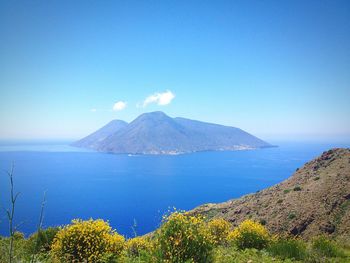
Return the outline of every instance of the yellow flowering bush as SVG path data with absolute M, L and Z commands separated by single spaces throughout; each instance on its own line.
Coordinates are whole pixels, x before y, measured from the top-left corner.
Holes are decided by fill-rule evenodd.
M 229 222 L 222 218 L 217 218 L 219 219 L 214 219 L 208 222 L 208 227 L 211 234 L 214 242 L 216 243 L 214 244 L 222 244 L 226 242 L 227 240 L 228 235 L 230 231 L 231 226 Z
M 260 249 L 264 248 L 268 245 L 269 239 L 269 234 L 267 230 L 264 226 L 257 222 L 248 219 L 242 222 L 239 226 L 229 233 L 228 240 L 236 244 L 238 248 L 242 249 L 249 248 L 253 248 Z
M 124 237 L 120 235 L 111 228 L 108 223 L 100 219 L 96 220 L 91 219 L 86 221 L 78 220 L 73 220 L 71 224 L 61 229 L 55 236 L 52 246 L 52 252 L 64 262 L 70 262 L 74 261 L 81 262 L 99 262 L 102 258 L 104 254 L 111 253 L 118 255 L 122 252 L 124 245 Z
M 127 240 L 126 244 L 126 248 L 128 255 L 133 256 L 139 256 L 142 251 L 149 251 L 153 249 L 152 243 L 147 238 L 141 237 L 137 237 Z
M 175 212 L 165 218 L 163 224 L 157 233 L 157 240 L 161 257 L 164 262 L 180 263 L 187 262 L 194 262 L 199 263 L 204 262 L 208 262 L 213 246 L 214 242 L 206 224 L 200 216 L 191 216 L 187 214 L 179 212 Z

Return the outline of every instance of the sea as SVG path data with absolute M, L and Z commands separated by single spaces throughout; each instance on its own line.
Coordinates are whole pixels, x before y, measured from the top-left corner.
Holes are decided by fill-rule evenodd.
M 70 223 L 72 219 L 104 219 L 119 233 L 129 238 L 135 234 L 142 235 L 154 230 L 161 224 L 162 216 L 170 210 L 189 210 L 203 204 L 222 202 L 264 189 L 286 179 L 306 162 L 320 155 L 324 151 L 334 147 L 350 147 L 350 143 L 276 142 L 277 147 L 254 150 L 213 152 L 201 152 L 189 154 L 167 156 L 163 155 L 142 155 L 112 154 L 90 151 L 69 146 L 69 142 L 2 142 L 0 144 L 0 235 L 8 235 L 8 223 L 5 210 L 10 207 L 10 184 L 7 172 L 13 167 L 14 191 L 19 194 L 15 208 L 15 224 L 18 230 L 28 236 L 37 230 L 41 207 L 44 203 L 43 227 L 56 226 L 63 226 Z M 42 201 L 45 194 L 45 202 Z

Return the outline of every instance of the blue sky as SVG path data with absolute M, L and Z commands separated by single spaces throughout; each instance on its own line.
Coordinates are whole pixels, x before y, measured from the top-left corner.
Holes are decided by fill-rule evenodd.
M 350 1 L 169 1 L 0 1 L 0 138 L 25 139 L 79 138 L 100 127 L 112 119 L 122 119 L 130 121 L 143 112 L 161 110 L 172 116 L 179 116 L 239 127 L 263 138 L 329 139 L 350 137 Z M 148 103 L 144 104 L 145 98 L 155 94 Z M 113 108 L 116 102 L 126 102 L 117 107 Z M 162 103 L 163 93 L 168 95 Z

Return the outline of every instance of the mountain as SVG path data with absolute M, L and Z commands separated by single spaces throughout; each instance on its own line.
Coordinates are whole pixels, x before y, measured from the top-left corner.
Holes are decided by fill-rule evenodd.
M 96 149 L 101 142 L 109 136 L 113 134 L 123 128 L 127 126 L 128 124 L 127 122 L 120 120 L 113 120 L 98 130 L 84 138 L 80 140 L 73 143 L 72 146 L 81 147 L 85 148 Z
M 306 239 L 322 234 L 327 234 L 336 237 L 350 238 L 350 149 L 339 148 L 327 151 L 317 158 L 307 163 L 299 169 L 288 179 L 276 185 L 256 193 L 247 195 L 240 198 L 217 204 L 207 204 L 196 208 L 189 213 L 202 214 L 209 218 L 221 217 L 226 219 L 236 226 L 245 219 L 249 218 L 264 223 L 272 233 L 298 235 Z
M 142 114 L 129 124 L 124 123 L 117 130 L 107 129 L 108 133 L 101 134 L 101 130 L 105 131 L 105 127 L 73 144 L 75 146 L 94 149 L 98 151 L 117 153 L 144 154 L 172 154 L 187 153 L 201 151 L 213 151 L 236 150 L 262 148 L 267 147 L 271 147 L 271 145 L 238 128 L 208 123 L 182 118 L 171 118 L 161 111 Z

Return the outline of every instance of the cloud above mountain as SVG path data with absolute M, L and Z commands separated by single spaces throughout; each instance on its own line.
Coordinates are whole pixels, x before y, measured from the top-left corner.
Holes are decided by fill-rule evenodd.
M 116 111 L 120 111 L 126 108 L 127 104 L 127 103 L 123 101 L 120 101 L 116 102 L 113 106 L 113 110 Z
M 136 104 L 136 108 L 142 107 L 146 107 L 150 104 L 156 104 L 160 106 L 162 106 L 170 104 L 175 97 L 175 95 L 172 91 L 168 90 L 167 90 L 163 92 L 157 92 L 151 95 L 150 95 L 143 100 L 143 102 Z M 127 102 L 125 101 L 118 101 L 113 104 L 112 109 L 101 109 L 93 108 L 89 110 L 94 113 L 98 111 L 120 111 L 124 110 L 127 106 Z
M 170 104 L 173 99 L 175 98 L 175 94 L 169 90 L 166 91 L 161 93 L 155 93 L 147 97 L 143 102 L 143 107 L 145 107 L 150 104 L 154 103 L 158 105 L 162 106 Z

